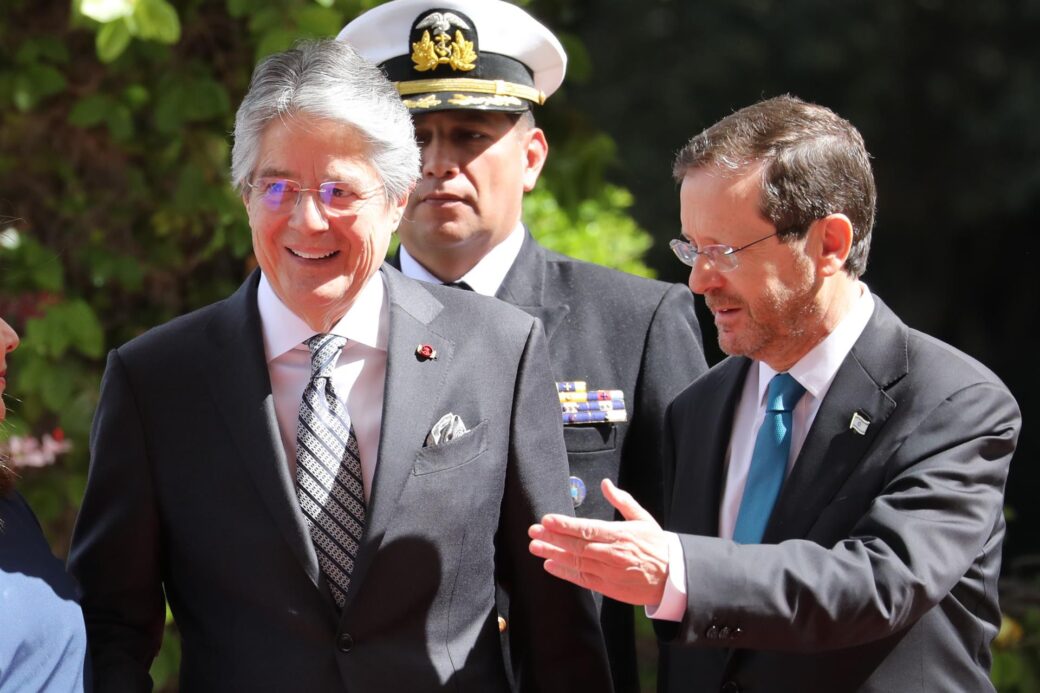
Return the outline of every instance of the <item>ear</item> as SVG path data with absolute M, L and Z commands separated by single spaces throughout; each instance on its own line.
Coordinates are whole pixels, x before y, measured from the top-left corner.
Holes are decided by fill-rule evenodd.
M 396 231 L 402 218 L 409 199 L 410 195 L 414 190 L 414 183 L 409 191 L 399 199 L 389 201 L 388 208 L 388 213 L 392 223 L 392 230 Z
M 525 192 L 530 192 L 535 186 L 548 155 L 548 144 L 544 133 L 541 129 L 536 127 L 529 130 L 526 134 L 523 183 Z
M 818 242 L 817 267 L 818 273 L 822 276 L 833 276 L 842 270 L 850 253 L 853 239 L 853 227 L 849 218 L 845 214 L 837 213 L 822 218 L 813 223 L 815 227 L 813 233 L 817 236 Z

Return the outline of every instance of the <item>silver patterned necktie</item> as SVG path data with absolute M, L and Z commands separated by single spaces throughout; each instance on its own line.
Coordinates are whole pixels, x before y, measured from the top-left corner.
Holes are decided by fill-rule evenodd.
M 311 536 L 320 566 L 326 577 L 336 605 L 343 607 L 363 531 L 366 513 L 359 450 L 344 402 L 337 397 L 331 379 L 333 369 L 346 342 L 345 338 L 329 334 L 319 334 L 305 341 L 311 352 L 311 378 L 303 394 L 299 414 L 297 434 L 297 490 L 301 508 L 309 526 Z

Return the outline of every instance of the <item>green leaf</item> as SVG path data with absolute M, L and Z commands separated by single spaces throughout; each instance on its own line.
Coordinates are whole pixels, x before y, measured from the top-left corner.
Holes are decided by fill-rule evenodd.
M 161 132 L 170 133 L 177 131 L 184 123 L 205 121 L 228 113 L 231 107 L 225 87 L 208 77 L 185 78 L 181 77 L 166 81 L 159 92 L 154 112 L 156 126 Z
M 303 36 L 326 37 L 336 35 L 343 26 L 343 18 L 341 13 L 332 9 L 310 5 L 294 9 L 292 15 L 298 27 L 298 34 Z
M 240 18 L 246 16 L 253 8 L 253 4 L 251 0 L 227 0 L 226 4 L 229 15 L 234 18 Z
M 82 354 L 91 358 L 99 358 L 103 355 L 104 338 L 101 324 L 93 310 L 83 299 L 76 299 L 66 304 L 61 312 L 73 346 Z
M 130 108 L 135 110 L 146 104 L 149 100 L 150 96 L 148 89 L 144 85 L 138 84 L 131 84 L 123 92 L 123 100 Z
M 271 6 L 260 8 L 249 14 L 249 21 L 248 25 L 251 32 L 256 35 L 261 36 L 268 31 L 280 28 L 284 28 L 286 21 L 286 17 L 277 7 Z
M 57 38 L 43 37 L 33 37 L 23 42 L 15 55 L 15 62 L 20 65 L 28 65 L 43 61 L 64 64 L 68 62 L 69 58 L 68 49 Z
M 96 51 L 99 59 L 105 63 L 111 63 L 123 53 L 132 38 L 129 27 L 125 18 L 103 25 L 96 35 Z
M 75 377 L 76 373 L 71 364 L 60 362 L 51 364 L 51 369 L 43 383 L 40 392 L 44 405 L 51 411 L 61 411 L 74 398 L 76 381 Z
M 137 33 L 141 38 L 167 44 L 174 44 L 179 40 L 181 32 L 181 24 L 175 8 L 164 0 L 138 0 L 133 15 L 138 27 Z
M 261 37 L 258 43 L 255 56 L 257 61 L 272 54 L 283 51 L 288 49 L 299 36 L 296 31 L 286 28 L 276 28 L 265 32 Z
M 175 679 L 178 671 L 181 655 L 180 639 L 177 635 L 176 628 L 172 621 L 167 624 L 159 653 L 153 661 L 149 673 L 158 688 L 163 688 L 165 684 Z
M 26 66 L 22 71 L 15 76 L 13 100 L 20 111 L 29 111 L 38 103 L 47 97 L 62 92 L 65 88 L 67 83 L 63 74 L 52 66 L 38 63 Z
M 34 285 L 41 289 L 58 292 L 63 288 L 63 271 L 61 265 L 53 255 L 45 252 L 41 246 L 37 246 L 33 249 L 27 250 L 27 255 L 31 258 L 30 263 L 31 269 L 29 275 Z
M 106 122 L 109 131 L 114 141 L 119 142 L 127 142 L 134 136 L 134 126 L 132 116 L 129 108 L 121 104 L 117 104 L 107 113 Z
M 53 358 L 62 358 L 71 346 L 80 353 L 90 358 L 99 358 L 103 354 L 104 338 L 102 327 L 93 309 L 82 298 L 50 306 L 42 317 L 29 319 L 26 324 L 25 335 L 26 346 L 43 355 Z M 55 385 L 52 389 L 52 395 L 61 392 Z
M 25 337 L 25 347 L 34 349 L 45 356 L 58 357 L 63 356 L 68 347 L 70 334 L 64 328 L 60 320 L 54 318 L 60 311 L 52 306 L 43 317 L 30 319 L 26 322 Z
M 93 93 L 79 100 L 70 111 L 68 119 L 71 124 L 84 128 L 92 127 L 104 121 L 108 112 L 114 105 L 113 100 L 105 94 Z

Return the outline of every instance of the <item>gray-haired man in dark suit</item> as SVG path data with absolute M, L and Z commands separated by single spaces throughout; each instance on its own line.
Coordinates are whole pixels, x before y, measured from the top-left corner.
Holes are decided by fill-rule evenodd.
M 147 690 L 168 601 L 182 637 L 180 684 L 185 691 L 510 691 L 501 650 L 495 605 L 495 583 L 507 585 L 514 604 L 512 664 L 520 690 L 533 691 L 609 690 L 610 682 L 602 639 L 589 592 L 548 579 L 526 549 L 526 526 L 545 510 L 569 512 L 562 432 L 542 328 L 529 315 L 486 297 L 416 282 L 381 264 L 420 167 L 409 114 L 383 75 L 343 43 L 329 41 L 299 46 L 260 63 L 236 119 L 231 175 L 246 205 L 259 267 L 232 297 L 152 330 L 110 353 L 94 424 L 90 473 L 69 562 L 80 582 L 98 690 Z

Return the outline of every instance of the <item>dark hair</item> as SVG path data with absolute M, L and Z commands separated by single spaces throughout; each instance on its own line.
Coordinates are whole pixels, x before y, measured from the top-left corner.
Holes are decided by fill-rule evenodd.
M 674 179 L 680 183 L 690 170 L 711 166 L 737 173 L 762 165 L 762 215 L 774 224 L 782 238 L 803 238 L 813 221 L 834 213 L 846 214 L 853 226 L 853 243 L 843 270 L 857 279 L 866 269 L 876 205 L 876 190 L 868 154 L 862 137 L 853 125 L 825 107 L 805 102 L 789 94 L 762 101 L 733 113 L 691 139 L 676 157 L 673 169 Z

